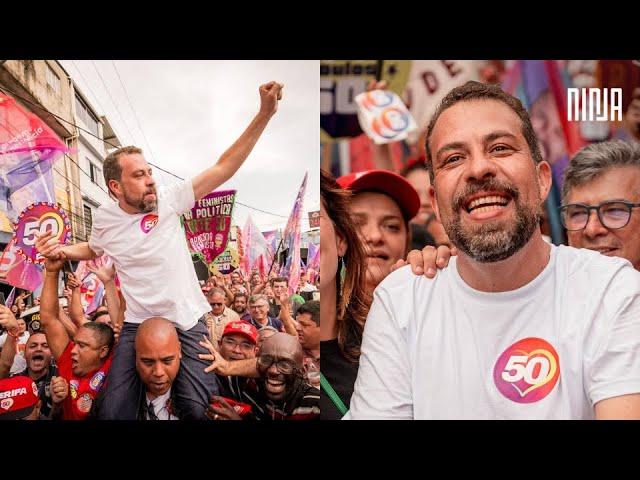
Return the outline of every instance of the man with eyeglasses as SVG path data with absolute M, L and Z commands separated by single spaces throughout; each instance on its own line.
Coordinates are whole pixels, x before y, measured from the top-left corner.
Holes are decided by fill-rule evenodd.
M 569 244 L 574 247 L 594 250 L 611 257 L 621 257 L 629 260 L 636 270 L 640 270 L 640 216 L 637 209 L 640 205 L 640 144 L 623 142 L 619 140 L 588 145 L 578 152 L 566 169 L 563 191 L 563 205 L 561 209 L 561 219 L 568 233 Z
M 222 335 L 219 345 L 219 351 L 224 360 L 231 362 L 250 359 L 255 359 L 258 351 L 257 342 L 257 338 L 258 334 L 256 329 L 252 324 L 242 321 L 234 321 L 227 324 Z M 238 401 L 243 401 L 243 395 L 248 379 L 247 377 L 238 375 L 222 375 L 218 374 L 218 380 L 222 388 L 221 395 L 228 398 Z
M 258 294 L 250 296 L 249 301 L 249 311 L 251 315 L 250 322 L 258 331 L 265 326 L 270 326 L 275 328 L 280 332 L 284 332 L 285 330 L 283 322 L 277 318 L 269 317 L 269 301 L 266 295 L 262 294 Z
M 286 333 L 279 332 L 265 340 L 259 353 L 256 365 L 259 376 L 256 382 L 250 384 L 255 389 L 246 388 L 244 396 L 253 407 L 254 417 L 258 420 L 314 420 L 319 418 L 319 391 L 305 382 L 304 376 L 303 357 L 303 350 L 296 338 Z
M 217 288 L 213 288 L 207 292 L 206 297 L 208 302 L 211 307 L 211 311 L 205 315 L 205 320 L 211 340 L 215 342 L 219 342 L 225 327 L 229 322 L 241 320 L 239 316 L 233 309 L 226 306 L 226 295 L 223 289 Z

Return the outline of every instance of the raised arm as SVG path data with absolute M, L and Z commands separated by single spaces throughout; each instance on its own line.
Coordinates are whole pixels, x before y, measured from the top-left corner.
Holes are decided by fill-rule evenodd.
M 9 308 L 3 305 L 0 305 L 0 324 L 7 332 L 7 336 L 4 345 L 0 354 L 0 379 L 8 377 L 16 354 L 17 337 L 19 330 L 19 326 L 13 314 Z
M 280 311 L 278 317 L 284 324 L 285 332 L 296 337 L 297 339 L 297 332 L 294 320 L 291 314 L 291 300 L 286 290 L 280 297 L 281 306 Z
M 46 336 L 47 342 L 56 361 L 62 355 L 70 340 L 68 333 L 60 320 L 60 311 L 58 299 L 58 284 L 59 272 L 62 268 L 65 261 L 64 259 L 56 260 L 47 259 L 45 263 L 45 268 L 44 285 L 42 291 L 40 305 L 40 314 L 41 326 Z
M 15 357 L 16 353 L 17 340 L 15 336 L 8 334 L 4 344 L 0 353 L 0 379 L 8 378 L 10 374 L 10 370 L 13 364 Z
M 69 273 L 67 277 L 67 286 L 71 291 L 71 295 L 69 299 L 69 315 L 75 326 L 79 328 L 88 321 L 85 316 L 81 301 L 81 294 L 80 283 L 73 273 Z
M 90 262 L 88 265 L 88 270 L 96 275 L 103 284 L 105 289 L 105 296 L 107 303 L 107 307 L 112 325 L 117 325 L 120 311 L 120 299 L 119 299 L 115 283 L 115 267 L 111 261 L 106 262 Z
M 272 116 L 276 112 L 278 102 L 281 98 L 283 85 L 272 81 L 259 87 L 261 103 L 260 110 L 236 142 L 223 153 L 216 164 L 192 179 L 192 184 L 196 201 L 205 196 L 233 176 L 244 162 L 254 147 Z

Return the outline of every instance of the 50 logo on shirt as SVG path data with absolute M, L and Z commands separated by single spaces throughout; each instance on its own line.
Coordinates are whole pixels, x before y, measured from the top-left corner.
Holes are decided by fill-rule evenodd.
M 157 225 L 158 221 L 158 215 L 154 214 L 149 214 L 147 215 L 146 215 L 141 219 L 140 226 L 143 232 L 146 234 L 150 231 Z
M 495 365 L 493 375 L 495 385 L 503 396 L 517 403 L 533 403 L 546 397 L 554 389 L 559 377 L 559 360 L 558 355 L 553 346 L 543 339 L 531 337 L 519 341 L 507 348 L 498 359 Z

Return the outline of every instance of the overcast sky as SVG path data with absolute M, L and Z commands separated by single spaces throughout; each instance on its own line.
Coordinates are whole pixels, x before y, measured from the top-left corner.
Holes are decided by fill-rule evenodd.
M 319 61 L 78 61 L 61 60 L 62 64 L 98 112 L 106 115 L 123 145 L 133 144 L 143 148 L 147 160 L 183 178 L 190 178 L 216 162 L 219 157 L 240 135 L 259 109 L 258 85 L 274 80 L 284 83 L 283 100 L 252 153 L 236 175 L 218 189 L 238 189 L 236 201 L 285 217 L 289 215 L 305 172 L 310 172 L 304 204 L 303 231 L 309 229 L 307 211 L 319 210 Z M 234 210 L 234 223 L 243 227 L 249 212 L 262 231 L 285 227 L 287 219 L 253 210 L 236 203 Z M 177 180 L 155 169 L 154 175 L 159 184 L 168 184 Z

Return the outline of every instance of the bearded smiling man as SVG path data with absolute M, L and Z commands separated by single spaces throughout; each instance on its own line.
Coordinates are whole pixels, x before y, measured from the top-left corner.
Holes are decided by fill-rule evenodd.
M 538 215 L 551 186 L 551 167 L 542 159 L 528 114 L 519 101 L 496 86 L 470 82 L 449 92 L 433 116 L 427 131 L 426 148 L 431 185 L 429 193 L 434 210 L 459 254 L 433 279 L 415 275 L 406 267 L 393 272 L 379 285 L 365 326 L 359 370 L 347 419 L 430 419 L 547 419 L 640 418 L 640 309 L 640 275 L 628 262 L 583 249 L 549 245 L 542 239 Z

